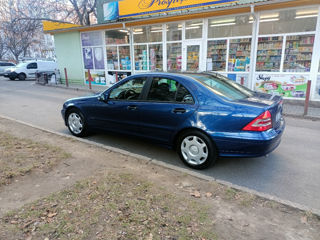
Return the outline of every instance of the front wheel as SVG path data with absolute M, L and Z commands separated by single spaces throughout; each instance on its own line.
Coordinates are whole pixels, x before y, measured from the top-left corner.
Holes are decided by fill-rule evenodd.
M 217 157 L 217 150 L 214 144 L 210 138 L 206 135 L 200 131 L 192 130 L 193 131 L 188 131 L 184 133 L 179 137 L 178 144 L 178 153 L 182 161 L 188 166 L 195 169 L 204 169 L 210 166 L 216 161 Z
M 69 111 L 67 115 L 67 125 L 70 132 L 75 136 L 79 137 L 83 137 L 87 135 L 87 128 L 84 116 L 83 115 L 80 111 L 76 109 L 73 109 Z
M 26 79 L 26 75 L 24 73 L 20 73 L 18 76 L 18 78 L 20 81 L 24 81 Z

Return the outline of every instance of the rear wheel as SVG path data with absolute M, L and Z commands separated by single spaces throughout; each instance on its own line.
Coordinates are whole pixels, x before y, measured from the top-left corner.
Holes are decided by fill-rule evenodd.
M 26 79 L 26 75 L 24 73 L 20 73 L 18 76 L 18 79 L 22 81 L 24 81 Z
M 70 132 L 75 136 L 79 137 L 83 137 L 87 135 L 87 127 L 84 116 L 83 115 L 80 110 L 75 109 L 71 109 L 67 114 L 67 125 Z
M 191 130 L 181 134 L 178 141 L 178 153 L 182 161 L 188 166 L 195 169 L 204 169 L 210 166 L 216 161 L 217 157 L 217 150 L 214 144 L 210 138 L 205 134 L 199 131 L 195 130 Z

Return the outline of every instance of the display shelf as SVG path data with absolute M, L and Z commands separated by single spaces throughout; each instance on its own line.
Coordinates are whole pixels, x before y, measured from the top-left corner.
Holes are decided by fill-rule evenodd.
M 207 61 L 207 70 L 210 71 L 225 71 L 226 67 L 227 46 L 227 40 L 211 40 L 209 41 L 208 42 Z
M 229 51 L 228 71 L 240 71 L 242 72 L 245 71 L 249 71 L 250 62 L 251 46 L 251 38 L 247 38 L 243 39 L 234 39 L 230 40 Z
M 288 36 L 286 42 L 285 56 L 284 65 L 284 72 L 310 72 L 312 58 L 314 39 L 314 35 L 300 35 L 296 36 Z
M 195 71 L 199 70 L 199 65 L 200 55 L 199 57 L 200 50 L 200 46 L 198 45 L 194 45 L 196 46 L 188 46 L 187 49 L 187 71 Z
M 182 66 L 182 44 L 180 43 L 168 43 L 167 46 L 167 69 L 169 70 L 173 70 L 180 71 Z
M 281 62 L 282 50 L 283 42 L 283 38 L 282 36 L 278 36 L 276 37 L 260 37 L 258 40 L 257 62 L 256 67 L 256 71 L 275 72 L 280 71 Z
M 147 50 L 147 46 L 145 45 L 138 45 L 134 47 L 134 51 L 135 65 L 135 70 L 139 71 L 140 70 L 148 70 L 148 61 Z

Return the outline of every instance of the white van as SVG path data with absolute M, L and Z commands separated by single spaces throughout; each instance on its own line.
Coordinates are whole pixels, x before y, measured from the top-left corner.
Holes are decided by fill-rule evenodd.
M 36 73 L 39 72 L 45 72 L 56 71 L 57 69 L 57 63 L 53 61 L 43 61 L 37 60 L 39 61 L 32 61 L 22 62 L 18 64 L 14 67 L 7 69 L 7 72 L 3 73 L 5 77 L 10 78 L 10 80 L 14 80 L 17 78 L 20 80 L 31 79 L 35 79 L 36 77 Z

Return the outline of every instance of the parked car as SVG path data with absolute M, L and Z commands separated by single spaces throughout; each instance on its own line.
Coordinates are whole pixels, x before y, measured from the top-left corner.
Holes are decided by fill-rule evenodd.
M 0 65 L 0 76 L 4 76 L 3 75 L 6 70 L 7 69 L 11 67 L 14 67 L 15 65 L 14 63 L 8 62 L 2 62 L 1 60 Z
M 106 130 L 129 134 L 150 139 L 154 141 L 177 149 L 180 157 L 185 164 L 193 168 L 200 169 L 208 167 L 216 161 L 217 157 L 256 157 L 265 155 L 271 152 L 280 144 L 281 136 L 285 128 L 285 123 L 282 116 L 282 105 L 283 101 L 281 97 L 252 91 L 221 75 L 213 73 L 183 73 L 179 74 L 163 73 L 148 73 L 131 76 L 119 82 L 102 93 L 88 97 L 76 98 L 66 101 L 61 112 L 66 125 L 72 134 L 79 137 L 85 136 L 91 130 Z
M 50 71 L 55 71 L 57 68 L 57 63 L 52 61 L 42 61 L 38 60 L 40 61 L 32 61 L 22 62 L 18 64 L 14 67 L 9 68 L 3 75 L 11 80 L 15 80 L 17 78 L 20 80 L 30 79 L 34 79 L 36 78 L 36 74 L 37 72 Z

